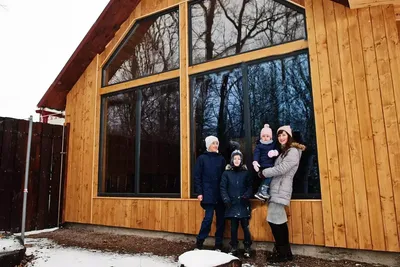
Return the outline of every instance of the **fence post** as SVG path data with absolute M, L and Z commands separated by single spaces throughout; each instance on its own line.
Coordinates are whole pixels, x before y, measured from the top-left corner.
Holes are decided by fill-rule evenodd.
M 29 169 L 30 157 L 31 144 L 32 134 L 32 129 L 33 119 L 32 114 L 29 118 L 29 125 L 27 149 L 26 157 L 25 176 L 24 187 L 23 194 L 24 192 L 23 199 L 23 212 L 22 217 L 21 234 L 21 238 L 24 245 L 25 228 L 26 220 L 26 206 L 27 202 L 28 186 Z
M 61 154 L 61 164 L 59 182 L 59 193 L 58 208 L 57 227 L 59 227 L 60 221 L 61 202 L 62 188 L 62 183 L 63 169 L 63 165 L 64 155 L 67 153 L 64 151 L 64 147 L 65 129 L 65 122 L 63 125 L 62 137 L 62 141 Z

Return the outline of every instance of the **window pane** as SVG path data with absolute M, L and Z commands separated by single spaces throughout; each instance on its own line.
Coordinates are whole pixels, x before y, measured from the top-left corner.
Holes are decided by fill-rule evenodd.
M 132 195 L 140 193 L 180 193 L 180 157 L 179 82 L 175 81 L 165 84 L 155 85 L 143 88 L 139 88 L 103 98 L 103 126 L 101 146 L 101 168 L 99 192 L 104 193 L 131 193 Z
M 308 58 L 307 54 L 301 54 L 301 55 L 289 57 L 263 63 L 251 65 L 248 70 L 249 78 L 250 115 L 253 149 L 257 140 L 259 139 L 259 134 L 263 124 L 268 123 L 273 130 L 275 141 L 276 139 L 276 131 L 279 126 L 290 124 L 294 132 L 293 134 L 298 140 L 300 136 L 303 142 L 307 147 L 302 156 L 299 168 L 294 179 L 293 197 L 297 194 L 311 194 L 320 192 L 319 175 L 318 166 L 314 115 L 313 112 L 312 91 L 310 81 Z
M 108 96 L 103 99 L 103 122 L 102 157 L 101 166 L 103 166 L 101 176 L 100 192 L 116 193 L 133 193 L 135 190 L 135 161 L 136 111 L 137 91 L 129 91 L 131 92 L 122 93 L 112 96 Z
M 191 5 L 191 42 L 192 44 L 191 63 L 195 64 L 207 61 L 213 59 L 220 58 L 274 45 L 305 38 L 305 19 L 304 12 L 299 12 L 300 9 L 288 4 L 287 6 L 272 0 L 205 0 Z
M 157 16 L 153 16 L 139 21 L 134 25 L 127 37 L 116 51 L 105 66 L 103 74 L 104 85 L 110 85 L 131 80 L 137 78 L 167 71 L 179 68 L 179 18 L 178 11 L 174 11 L 169 13 Z
M 180 125 L 179 114 L 180 110 L 179 105 L 179 82 L 169 84 L 151 87 L 142 90 L 141 113 L 140 164 L 140 193 L 180 193 Z
M 244 110 L 242 80 L 242 74 L 240 68 L 227 71 L 197 76 L 192 78 L 193 103 L 194 137 L 195 143 L 194 153 L 195 159 L 206 150 L 204 142 L 205 138 L 209 135 L 214 135 L 218 137 L 220 142 L 219 151 L 229 163 L 231 150 L 229 141 L 235 141 L 239 143 L 243 152 L 245 147 L 244 138 L 245 134 L 244 125 Z

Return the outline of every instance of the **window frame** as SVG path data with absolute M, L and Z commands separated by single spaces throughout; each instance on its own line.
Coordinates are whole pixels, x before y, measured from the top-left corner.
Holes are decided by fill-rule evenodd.
M 305 54 L 307 55 L 308 68 L 311 69 L 309 48 L 307 48 L 280 55 L 274 55 L 254 60 L 231 65 L 225 67 L 213 69 L 191 75 L 188 76 L 189 82 L 189 103 L 190 135 L 190 145 L 189 149 L 190 153 L 190 164 L 191 174 L 190 185 L 191 183 L 190 194 L 190 198 L 196 198 L 194 191 L 194 168 L 196 160 L 195 153 L 195 141 L 194 137 L 195 129 L 195 122 L 193 118 L 194 107 L 193 102 L 194 93 L 193 89 L 193 79 L 197 76 L 203 76 L 208 74 L 217 73 L 225 71 L 244 67 L 246 70 L 243 74 L 243 91 L 244 95 L 248 95 L 248 86 L 244 84 L 247 83 L 247 69 L 250 65 L 259 64 L 267 62 Z M 303 199 L 308 200 L 312 199 L 315 200 L 322 200 L 322 192 L 317 193 L 292 193 L 292 200 L 299 200 Z M 245 136 L 246 144 L 247 144 L 245 153 L 254 154 L 250 147 L 247 145 L 251 143 L 251 133 L 249 136 Z M 249 112 L 249 104 L 244 97 L 244 113 Z M 312 91 L 311 72 L 310 70 L 311 98 L 313 104 L 314 102 Z M 245 115 L 244 122 L 246 126 L 251 123 Z M 316 153 L 318 167 L 319 169 L 318 154 L 318 150 Z M 321 178 L 320 171 L 318 172 L 319 178 L 319 184 Z M 246 159 L 246 161 L 250 162 L 250 159 Z M 318 143 L 316 139 L 316 144 L 318 147 Z M 314 123 L 315 125 L 315 118 Z
M 189 57 L 188 62 L 188 66 L 191 67 L 218 60 L 226 59 L 235 56 L 268 48 L 274 47 L 285 44 L 295 42 L 301 40 L 308 40 L 305 8 L 303 8 L 291 2 L 284 0 L 270 0 L 276 2 L 294 10 L 300 13 L 304 16 L 304 30 L 305 34 L 304 38 L 300 38 L 292 40 L 269 46 L 259 48 L 243 52 L 237 53 L 239 54 L 234 54 L 220 58 L 215 58 L 201 62 L 193 64 L 193 60 L 192 37 L 192 6 L 198 3 L 206 1 L 204 0 L 193 0 L 188 3 L 188 8 L 187 12 L 188 20 L 188 27 L 187 25 L 188 33 L 188 55 Z
M 171 71 L 178 70 L 180 69 L 180 46 L 182 45 L 180 39 L 180 35 L 181 33 L 179 16 L 181 15 L 179 11 L 179 6 L 174 6 L 170 8 L 144 17 L 142 17 L 136 20 L 129 30 L 122 39 L 122 40 L 115 49 L 102 67 L 101 72 L 101 88 L 105 88 L 111 86 L 128 82 L 152 76 L 157 75 Z M 174 12 L 178 12 L 178 42 L 179 44 L 177 53 L 179 56 L 178 67 L 168 70 L 161 72 L 146 75 L 138 77 L 132 79 L 111 84 L 107 84 L 106 77 L 106 70 L 113 61 L 117 55 L 122 49 L 130 39 L 135 32 L 138 25 L 142 22 L 153 18 L 162 16 Z M 128 90 L 128 88 L 122 90 Z
M 104 148 L 103 143 L 105 135 L 104 120 L 104 104 L 107 97 L 117 95 L 122 93 L 129 92 L 146 88 L 154 86 L 161 86 L 170 83 L 177 82 L 178 86 L 179 97 L 181 94 L 180 89 L 180 84 L 181 80 L 179 77 L 148 84 L 135 87 L 130 87 L 125 89 L 110 93 L 101 95 L 100 106 L 100 121 L 99 144 L 99 150 L 98 173 L 98 178 L 97 197 L 149 197 L 172 198 L 181 198 L 182 193 L 181 164 L 181 159 L 179 165 L 179 182 L 180 184 L 179 189 L 179 193 L 139 193 L 140 183 L 140 177 L 134 179 L 135 188 L 135 192 L 131 193 L 116 193 L 104 192 L 101 190 L 103 179 L 104 179 L 102 170 L 103 171 L 105 167 L 102 163 L 104 158 L 103 150 Z M 181 152 L 181 137 L 180 135 L 179 147 Z M 135 152 L 134 154 L 136 158 L 138 152 L 135 148 Z M 179 125 L 181 128 L 181 122 L 179 117 Z M 137 140 L 135 136 L 135 141 Z M 139 163 L 140 166 L 140 160 Z

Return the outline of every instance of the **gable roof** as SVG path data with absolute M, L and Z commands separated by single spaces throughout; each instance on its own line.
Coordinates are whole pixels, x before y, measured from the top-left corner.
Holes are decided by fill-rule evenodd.
M 106 45 L 110 42 L 121 25 L 130 15 L 140 1 L 141 0 L 110 0 L 110 1 L 74 52 L 56 78 L 46 92 L 40 101 L 37 106 L 41 109 L 45 107 L 58 110 L 64 110 L 66 105 L 66 97 L 68 93 L 72 88 L 85 70 L 96 56 L 104 51 Z

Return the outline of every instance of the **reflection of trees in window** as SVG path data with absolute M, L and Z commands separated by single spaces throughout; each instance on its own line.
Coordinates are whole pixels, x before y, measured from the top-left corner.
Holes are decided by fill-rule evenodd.
M 302 158 L 302 163 L 296 177 L 294 187 L 294 193 L 315 193 L 319 192 L 319 177 L 317 160 L 316 156 L 317 154 L 315 128 L 309 71 L 308 59 L 307 55 L 303 54 L 298 56 L 284 58 L 259 64 L 254 64 L 249 67 L 249 90 L 252 138 L 254 143 L 259 139 L 259 133 L 261 128 L 264 123 L 269 123 L 274 131 L 281 125 L 290 124 L 292 128 L 296 131 L 296 135 L 301 136 L 303 142 L 307 144 L 307 149 Z
M 243 100 L 242 77 L 240 69 L 233 70 L 197 76 L 192 79 L 193 93 L 193 104 L 195 128 L 195 153 L 197 158 L 205 149 L 204 142 L 205 136 L 212 135 L 218 136 L 220 143 L 220 151 L 228 161 L 230 157 L 229 152 L 229 141 L 233 140 L 244 143 L 244 105 Z
M 122 43 L 105 67 L 103 74 L 103 78 L 105 85 L 109 85 L 134 79 L 140 77 L 163 72 L 174 69 L 179 68 L 179 22 L 178 11 L 174 11 L 169 13 L 157 16 L 153 16 L 142 20 L 136 23 L 127 37 Z
M 205 137 L 211 134 L 217 136 L 220 140 L 220 151 L 228 161 L 231 150 L 229 141 L 239 142 L 244 153 L 246 162 L 251 162 L 252 156 L 247 153 L 249 147 L 253 151 L 256 143 L 259 139 L 260 130 L 265 123 L 269 123 L 275 133 L 280 125 L 290 124 L 294 131 L 296 139 L 307 145 L 307 149 L 303 154 L 300 166 L 294 181 L 294 197 L 311 197 L 313 193 L 317 193 L 316 198 L 320 192 L 315 127 L 308 60 L 307 54 L 303 53 L 296 56 L 290 56 L 264 62 L 246 65 L 232 70 L 208 74 L 202 74 L 192 77 L 194 138 L 195 142 L 194 156 L 198 157 L 205 149 L 204 142 Z M 247 70 L 247 82 L 243 83 L 242 74 L 243 70 Z M 248 97 L 249 104 L 247 109 L 245 103 Z M 254 179 L 256 187 L 260 179 Z M 251 129 L 244 128 L 247 122 Z M 299 135 L 304 140 L 299 140 Z
M 100 188 L 101 193 L 129 193 L 134 194 L 145 193 L 180 193 L 180 153 L 179 82 L 170 82 L 170 83 L 140 88 L 110 96 L 106 96 L 103 100 L 103 124 L 102 141 L 103 173 L 101 179 L 103 183 Z
M 191 21 L 192 63 L 194 64 L 217 58 L 223 57 L 300 39 L 305 38 L 305 23 L 304 12 L 299 8 L 289 4 L 285 5 L 273 0 L 203 0 L 195 3 L 191 5 Z

